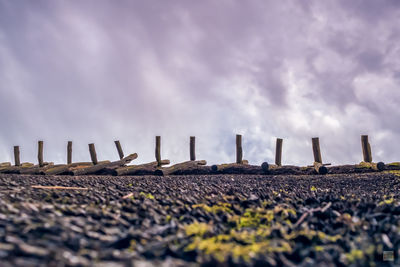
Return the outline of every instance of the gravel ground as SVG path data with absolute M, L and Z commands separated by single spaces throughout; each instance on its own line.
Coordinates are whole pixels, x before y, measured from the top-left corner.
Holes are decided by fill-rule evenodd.
M 99 176 L 36 176 L 4 174 L 0 176 L 0 266 L 239 266 L 399 266 L 400 232 L 399 171 L 389 171 L 380 173 L 312 175 L 306 176 L 217 175 L 119 177 Z M 88 190 L 41 189 L 33 188 L 32 185 L 82 187 Z

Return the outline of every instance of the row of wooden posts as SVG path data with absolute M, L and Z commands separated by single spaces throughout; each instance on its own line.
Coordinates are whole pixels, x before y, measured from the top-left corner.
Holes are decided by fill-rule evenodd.
M 327 167 L 331 163 L 323 163 L 321 153 L 319 142 L 319 138 L 316 137 L 312 139 L 312 148 L 314 157 L 314 161 L 313 165 L 308 167 L 314 167 L 317 172 L 321 174 L 327 173 Z M 369 143 L 367 135 L 362 135 L 361 139 L 363 158 L 364 164 L 372 164 L 372 160 L 371 147 Z M 169 164 L 169 160 L 161 160 L 161 137 L 156 135 L 155 142 L 155 151 L 156 167 L 161 167 L 162 165 Z M 248 161 L 243 159 L 242 136 L 240 135 L 236 135 L 236 164 L 242 164 L 247 165 Z M 275 164 L 274 168 L 278 168 L 282 166 L 282 150 L 283 138 L 277 138 L 276 141 Z M 38 166 L 41 168 L 48 164 L 43 159 L 43 141 L 38 141 Z M 190 162 L 196 162 L 195 145 L 195 136 L 190 136 Z M 99 164 L 94 144 L 92 143 L 88 145 L 92 164 L 95 165 Z M 67 165 L 72 165 L 72 141 L 68 141 L 67 148 Z M 20 157 L 20 151 L 19 146 L 14 146 L 14 154 L 15 166 L 21 166 Z M 115 141 L 116 146 L 120 160 L 124 160 L 124 153 L 121 145 L 119 141 Z M 380 162 L 374 165 L 376 169 L 381 170 L 384 168 L 384 164 Z M 261 166 L 263 170 L 267 170 L 271 166 L 265 161 Z M 129 160 L 123 163 L 129 162 L 137 157 L 136 153 L 129 156 Z M 214 171 L 218 169 L 218 165 L 214 165 L 210 167 Z M 199 165 L 206 165 L 206 161 L 198 161 Z

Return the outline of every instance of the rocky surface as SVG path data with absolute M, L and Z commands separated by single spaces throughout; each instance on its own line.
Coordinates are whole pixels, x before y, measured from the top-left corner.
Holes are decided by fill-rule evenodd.
M 130 177 L 90 176 L 37 176 L 6 174 L 0 174 L 0 266 L 228 266 L 232 265 L 249 266 L 395 266 L 399 264 L 400 232 L 400 171 L 386 171 L 382 173 L 337 174 L 301 176 L 239 175 L 146 176 Z M 34 185 L 79 187 L 83 189 L 51 189 L 33 188 Z

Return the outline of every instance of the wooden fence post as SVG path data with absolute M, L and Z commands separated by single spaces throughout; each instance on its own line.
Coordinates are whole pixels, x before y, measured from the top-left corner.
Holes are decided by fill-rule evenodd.
M 194 161 L 196 160 L 195 151 L 195 136 L 190 136 L 190 161 Z
M 319 139 L 318 137 L 314 137 L 313 139 L 312 137 L 312 145 L 314 158 L 314 162 L 322 163 L 322 159 L 320 150 Z
M 72 164 L 72 141 L 68 141 L 67 148 L 67 164 Z
M 19 146 L 14 146 L 14 154 L 15 166 L 19 166 L 21 165 L 20 160 L 20 153 Z
M 276 143 L 276 148 L 275 163 L 277 166 L 281 166 L 282 152 L 282 147 L 283 139 L 279 138 L 277 138 Z
M 92 142 L 90 145 L 89 143 L 89 150 L 91 158 L 93 164 L 96 165 L 98 164 L 97 155 L 95 150 L 95 146 Z
M 314 159 L 314 168 L 318 174 L 325 174 L 328 172 L 327 168 L 323 165 L 322 160 L 319 142 L 319 138 L 317 137 L 313 138 L 312 139 L 312 144 Z
M 155 157 L 159 167 L 161 166 L 161 155 L 160 150 L 161 140 L 161 136 L 156 136 L 156 140 L 155 153 Z
M 116 140 L 115 142 L 114 140 L 117 149 L 118 151 L 118 152 L 120 159 L 123 159 L 124 158 L 124 154 L 121 146 L 120 141 Z
M 38 141 L 38 161 L 39 167 L 43 167 L 44 166 L 43 159 L 43 141 Z
M 364 162 L 368 162 L 370 163 L 372 162 L 372 158 L 371 149 L 368 139 L 368 135 L 362 135 L 361 138 L 362 150 L 363 154 L 363 158 Z
M 242 141 L 242 136 L 238 134 L 236 136 L 236 163 L 241 164 L 243 159 Z

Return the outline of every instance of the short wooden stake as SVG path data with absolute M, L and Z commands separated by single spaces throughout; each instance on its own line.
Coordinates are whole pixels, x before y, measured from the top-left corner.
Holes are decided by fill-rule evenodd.
M 362 150 L 363 154 L 363 158 L 364 162 L 368 162 L 370 163 L 372 162 L 372 158 L 371 149 L 368 139 L 368 135 L 362 135 L 361 138 Z
M 120 159 L 124 158 L 124 154 L 121 146 L 120 141 L 116 140 L 118 141 L 114 141 L 117 149 L 118 151 L 118 152 Z
M 14 154 L 15 166 L 19 166 L 21 165 L 20 160 L 20 153 L 19 146 L 14 146 Z
M 321 153 L 320 151 L 319 138 L 317 137 L 313 138 L 312 139 L 312 145 L 314 158 L 314 162 L 322 163 Z
M 92 142 L 90 145 L 89 143 L 89 150 L 91 158 L 93 164 L 96 165 L 98 164 L 97 155 L 95 150 L 95 146 Z
M 195 161 L 196 160 L 195 151 L 195 136 L 190 136 L 190 159 L 191 161 Z
M 38 141 L 38 159 L 39 167 L 43 167 L 44 166 L 43 157 L 43 141 Z
M 275 163 L 277 166 L 281 166 L 282 152 L 282 147 L 283 139 L 279 138 L 277 138 L 276 141 L 276 148 Z
M 161 157 L 160 148 L 161 142 L 161 138 L 160 136 L 156 136 L 156 140 L 155 153 L 155 157 L 159 167 L 161 166 Z
M 243 157 L 242 142 L 242 136 L 240 135 L 236 135 L 236 163 L 241 164 L 242 162 Z
M 72 141 L 68 141 L 67 148 L 67 164 L 72 164 Z

